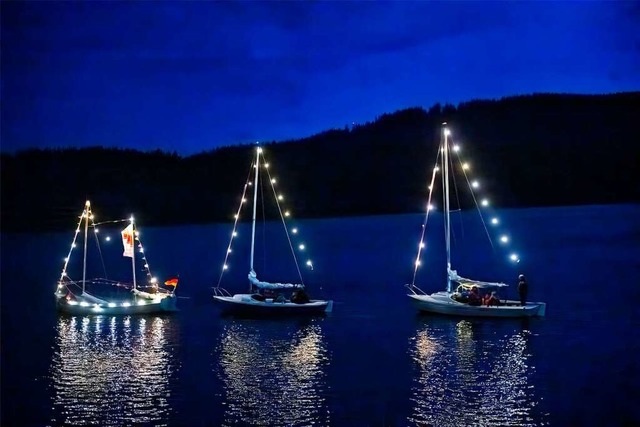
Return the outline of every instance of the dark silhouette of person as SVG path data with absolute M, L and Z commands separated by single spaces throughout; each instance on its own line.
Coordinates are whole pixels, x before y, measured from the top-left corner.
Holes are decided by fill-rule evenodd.
M 518 278 L 518 294 L 519 292 L 520 302 L 521 306 L 525 306 L 527 297 L 528 289 L 528 283 L 527 283 L 524 275 L 520 274 Z
M 298 304 L 302 304 L 309 303 L 310 301 L 309 297 L 303 289 L 299 289 L 295 291 L 294 291 L 290 299 L 291 302 Z
M 473 286 L 470 293 L 469 294 L 469 300 L 468 304 L 474 306 L 480 306 L 482 303 L 482 298 L 481 300 L 478 290 L 477 286 Z

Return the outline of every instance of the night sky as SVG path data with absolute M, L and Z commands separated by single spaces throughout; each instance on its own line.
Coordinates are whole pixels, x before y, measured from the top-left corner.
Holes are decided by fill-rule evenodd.
M 30 147 L 107 146 L 170 150 L 186 155 L 226 145 L 304 137 L 331 128 L 369 121 L 384 113 L 408 107 L 541 92 L 582 93 L 605 93 L 640 90 L 640 2 L 324 2 L 320 3 L 276 2 L 131 2 L 6 2 L 2 3 L 1 151 L 9 152 Z

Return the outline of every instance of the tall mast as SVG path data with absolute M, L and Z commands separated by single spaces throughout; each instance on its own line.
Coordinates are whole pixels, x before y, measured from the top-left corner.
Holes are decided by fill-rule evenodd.
M 445 238 L 446 244 L 447 266 L 447 292 L 451 293 L 451 281 L 449 275 L 449 270 L 451 269 L 450 252 L 450 216 L 449 193 L 449 165 L 448 156 L 449 152 L 448 145 L 448 137 L 450 133 L 449 129 L 446 126 L 446 121 L 443 125 L 443 159 L 444 181 L 444 197 L 445 219 Z
M 85 219 L 84 238 L 84 245 L 83 268 L 82 292 L 85 293 L 86 274 L 87 250 L 87 246 L 88 224 L 90 212 L 90 202 L 88 199 L 85 204 L 84 215 Z
M 133 289 L 135 292 L 136 288 L 136 280 L 135 259 L 135 231 L 134 218 L 132 215 L 130 219 L 132 226 L 132 242 L 133 248 L 132 257 L 132 262 L 133 284 Z
M 259 157 L 262 150 L 260 147 L 257 147 L 256 152 L 255 172 L 254 189 L 253 212 L 252 227 L 251 250 L 250 267 L 250 271 L 254 272 L 253 264 L 254 262 L 254 253 L 255 235 L 256 219 L 257 197 L 258 184 L 259 168 Z

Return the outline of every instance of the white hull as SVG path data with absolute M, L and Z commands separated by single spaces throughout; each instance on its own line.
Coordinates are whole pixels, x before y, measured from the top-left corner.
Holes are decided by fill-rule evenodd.
M 526 302 L 525 306 L 520 306 L 518 301 L 503 301 L 505 305 L 495 306 L 473 306 L 453 300 L 450 293 L 442 291 L 430 295 L 412 294 L 407 294 L 414 302 L 420 311 L 440 314 L 469 317 L 509 317 L 514 318 L 538 316 L 545 317 L 546 304 L 542 302 Z
M 317 314 L 331 313 L 333 304 L 333 300 L 312 300 L 307 303 L 294 303 L 289 301 L 283 302 L 276 302 L 271 299 L 260 301 L 253 299 L 250 294 L 238 294 L 231 296 L 214 296 L 214 301 L 222 305 L 223 311 L 236 314 L 273 315 Z
M 56 295 L 56 304 L 59 311 L 64 313 L 76 315 L 123 315 L 146 314 L 177 311 L 176 302 L 177 298 L 175 295 L 167 296 L 163 298 L 154 300 L 145 300 L 139 299 L 138 301 L 103 304 L 93 304 L 85 302 L 69 301 Z

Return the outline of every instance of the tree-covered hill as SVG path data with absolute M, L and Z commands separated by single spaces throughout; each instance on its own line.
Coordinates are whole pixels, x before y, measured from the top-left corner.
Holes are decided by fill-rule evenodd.
M 498 206 L 528 206 L 640 202 L 640 92 L 606 95 L 566 95 L 546 94 L 467 102 L 456 106 L 434 106 L 428 110 L 412 108 L 381 116 L 373 122 L 327 131 L 304 139 L 264 144 L 266 155 L 284 193 L 290 196 L 297 217 L 418 212 L 424 209 L 428 175 L 435 162 L 441 123 L 446 121 L 473 167 Z M 253 149 L 249 145 L 217 149 L 188 157 L 172 153 L 103 148 L 44 150 L 29 150 L 13 154 L 3 153 L 1 160 L 1 225 L 3 230 L 69 229 L 85 201 L 88 197 L 103 217 L 122 218 L 133 212 L 147 225 L 205 222 L 227 220 L 232 217 L 248 173 Z

